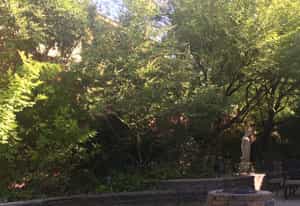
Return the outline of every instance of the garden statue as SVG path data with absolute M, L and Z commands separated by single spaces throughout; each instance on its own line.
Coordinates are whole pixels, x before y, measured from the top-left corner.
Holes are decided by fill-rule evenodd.
M 241 154 L 240 172 L 243 173 L 249 173 L 250 170 L 252 170 L 252 166 L 250 161 L 251 149 L 251 145 L 255 139 L 254 133 L 255 134 L 253 126 L 249 126 L 246 130 L 241 142 L 241 150 L 242 156 Z
M 250 131 L 249 130 L 247 131 L 246 132 L 242 138 L 241 145 L 241 154 L 242 152 L 241 161 L 244 162 L 250 162 L 250 158 L 251 144 L 250 136 L 252 135 Z

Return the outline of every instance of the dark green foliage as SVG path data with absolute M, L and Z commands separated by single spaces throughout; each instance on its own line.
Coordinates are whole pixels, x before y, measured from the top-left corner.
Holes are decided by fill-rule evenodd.
M 246 122 L 255 122 L 258 133 L 252 157 L 253 161 L 297 157 L 297 124 L 299 120 L 299 30 L 300 4 L 298 0 L 260 0 L 253 2 L 246 0 L 233 1 L 189 0 L 175 0 L 164 7 L 152 1 L 124 1 L 122 12 L 116 22 L 99 14 L 94 4 L 87 0 L 0 0 L 0 166 L 0 196 L 16 199 L 94 192 L 131 191 L 155 187 L 155 183 L 161 179 L 187 177 L 215 177 L 216 162 L 223 160 L 226 174 L 233 174 L 240 155 L 240 141 Z

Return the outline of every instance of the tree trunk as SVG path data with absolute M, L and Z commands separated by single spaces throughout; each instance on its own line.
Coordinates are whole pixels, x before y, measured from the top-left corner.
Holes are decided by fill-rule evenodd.
M 272 110 L 271 109 L 268 113 L 268 117 L 263 123 L 263 132 L 261 138 L 261 148 L 264 160 L 268 158 L 268 154 L 271 149 L 272 139 L 271 140 L 271 135 L 273 131 L 274 126 L 274 122 L 275 112 Z

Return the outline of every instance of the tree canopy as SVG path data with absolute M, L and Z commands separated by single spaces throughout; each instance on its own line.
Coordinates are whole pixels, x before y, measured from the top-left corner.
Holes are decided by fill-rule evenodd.
M 299 92 L 300 84 L 300 60 L 298 56 L 300 49 L 300 2 L 296 0 L 234 0 L 230 1 L 216 0 L 172 0 L 167 1 L 125 0 L 119 3 L 117 16 L 104 14 L 100 2 L 85 0 L 0 0 L 0 163 L 2 167 L 0 171 L 0 194 L 10 199 L 29 198 L 45 195 L 49 196 L 64 193 L 73 193 L 134 190 L 142 188 L 144 179 L 196 176 L 204 177 L 213 174 L 213 159 L 221 154 L 227 162 L 229 172 L 239 160 L 240 139 L 243 134 L 245 125 L 251 122 L 256 124 L 257 136 L 256 152 L 252 158 L 258 169 L 264 160 L 298 158 L 300 154 L 289 150 L 300 144 L 295 134 L 300 112 Z M 114 181 L 109 184 L 107 180 L 111 175 Z M 18 188 L 19 183 L 24 186 Z

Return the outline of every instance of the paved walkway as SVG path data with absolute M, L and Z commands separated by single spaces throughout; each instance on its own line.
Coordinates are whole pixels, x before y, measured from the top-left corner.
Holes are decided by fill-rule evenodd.
M 300 206 L 300 199 L 296 200 L 277 200 L 275 206 Z
M 300 196 L 299 191 L 298 194 L 294 197 L 289 198 L 291 199 L 286 200 L 283 198 L 283 194 L 282 194 L 275 196 L 276 202 L 275 206 L 300 206 Z

